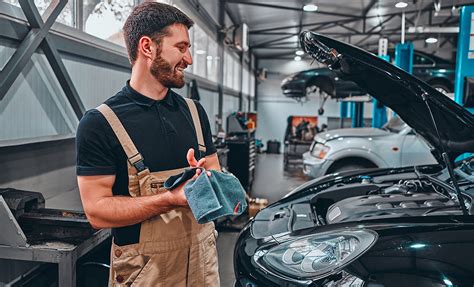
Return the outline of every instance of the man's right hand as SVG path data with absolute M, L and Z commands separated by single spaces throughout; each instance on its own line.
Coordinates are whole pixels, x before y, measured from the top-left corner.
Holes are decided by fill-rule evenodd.
M 187 182 L 187 181 L 183 183 L 170 191 L 169 190 L 170 196 L 170 201 L 172 205 L 179 206 L 188 206 L 188 204 L 187 200 L 185 196 L 184 187 Z

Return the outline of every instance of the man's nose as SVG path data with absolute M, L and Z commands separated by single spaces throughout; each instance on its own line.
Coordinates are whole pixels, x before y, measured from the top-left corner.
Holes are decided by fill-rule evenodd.
M 183 58 L 183 59 L 186 63 L 188 65 L 192 65 L 193 61 L 192 56 L 189 49 L 188 49 Z

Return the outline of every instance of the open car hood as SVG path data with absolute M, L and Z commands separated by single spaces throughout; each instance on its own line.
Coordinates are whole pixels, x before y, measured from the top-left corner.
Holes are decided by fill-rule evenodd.
M 443 150 L 447 152 L 452 162 L 458 155 L 468 152 L 474 152 L 474 116 L 468 111 L 426 83 L 414 77 L 401 69 L 370 53 L 358 48 L 313 32 L 303 32 L 300 36 L 301 45 L 308 54 L 318 61 L 325 64 L 345 80 L 353 81 L 375 98 L 394 111 L 410 126 L 427 140 L 436 150 L 438 161 Z M 439 136 L 433 123 L 429 109 L 431 109 L 438 130 Z

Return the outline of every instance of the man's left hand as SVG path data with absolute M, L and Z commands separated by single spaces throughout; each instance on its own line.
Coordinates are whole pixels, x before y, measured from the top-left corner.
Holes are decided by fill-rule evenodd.
M 198 161 L 196 160 L 195 155 L 194 149 L 190 148 L 187 153 L 187 160 L 190 167 L 199 167 L 203 169 L 204 169 L 204 165 L 206 164 L 206 160 L 207 159 L 203 158 Z M 200 174 L 202 170 L 201 169 L 197 169 L 196 172 L 196 176 L 194 177 L 198 177 Z M 206 171 L 207 176 L 211 176 L 211 173 L 209 171 Z

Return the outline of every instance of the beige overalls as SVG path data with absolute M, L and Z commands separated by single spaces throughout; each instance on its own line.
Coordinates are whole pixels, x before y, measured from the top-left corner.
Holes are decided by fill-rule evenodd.
M 189 208 L 182 207 L 152 218 L 141 223 L 139 243 L 122 246 L 112 244 L 109 286 L 219 286 L 219 280 L 216 243 L 216 234 L 213 222 L 205 224 L 198 224 Z M 129 193 L 132 197 L 147 196 L 167 192 L 162 186 L 165 180 L 170 176 L 180 173 L 183 169 L 168 170 L 159 172 L 151 172 L 143 165 L 143 159 L 119 120 L 113 111 L 107 105 L 103 104 L 97 108 L 105 117 L 114 131 L 128 158 Z M 200 121 L 196 107 L 193 101 L 185 98 L 191 113 L 197 137 L 200 151 L 205 153 L 205 148 Z

